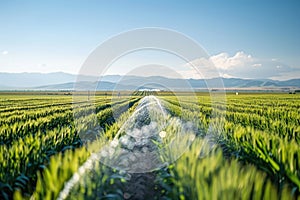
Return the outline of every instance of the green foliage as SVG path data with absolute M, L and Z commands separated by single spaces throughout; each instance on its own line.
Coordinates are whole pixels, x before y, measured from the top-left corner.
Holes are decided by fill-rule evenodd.
M 72 101 L 70 97 L 61 96 L 50 98 L 47 96 L 38 96 L 29 98 L 26 96 L 15 96 L 9 101 L 1 101 L 0 110 L 0 136 L 1 140 L 0 151 L 0 161 L 1 165 L 0 172 L 0 177 L 1 189 L 0 198 L 12 198 L 14 190 L 21 194 L 27 198 L 35 191 L 37 181 L 43 172 L 51 162 L 52 156 L 68 150 L 73 150 L 83 145 L 78 133 L 84 133 L 99 124 L 104 128 L 96 130 L 101 134 L 101 130 L 106 130 L 104 129 L 115 122 L 108 119 L 108 113 L 112 113 L 112 109 L 118 113 L 124 113 L 128 108 L 129 103 L 132 107 L 139 98 L 131 99 L 128 103 L 127 99 L 118 99 L 118 101 L 111 101 L 109 98 L 99 97 L 95 100 L 95 109 L 89 104 L 86 106 L 80 106 L 80 110 L 77 110 L 79 124 L 75 125 L 75 122 L 73 118 Z M 15 102 L 10 107 L 9 106 L 11 102 Z M 94 114 L 94 110 L 99 111 Z
M 167 192 L 165 195 L 170 199 L 253 199 L 278 199 L 280 195 L 277 192 L 276 188 L 266 176 L 266 174 L 260 171 L 255 167 L 250 165 L 244 166 L 236 159 L 226 160 L 222 155 L 222 151 L 219 149 L 212 149 L 204 140 L 197 139 L 190 148 L 177 162 L 170 166 L 164 173 L 170 176 L 165 175 L 157 181 L 161 182 Z M 282 195 L 286 199 L 290 199 L 291 195 L 285 190 Z M 205 155 L 200 157 L 201 153 Z
M 152 142 L 162 150 L 161 158 L 164 163 L 167 157 L 178 154 L 171 148 L 165 148 L 164 144 L 168 144 L 181 127 L 178 122 L 193 124 L 193 133 L 187 131 L 187 136 L 195 135 L 196 139 L 187 151 L 176 161 L 169 166 L 156 172 L 156 198 L 168 199 L 300 199 L 300 95 L 270 94 L 253 94 L 227 95 L 227 106 L 222 102 L 216 102 L 212 107 L 210 96 L 203 93 L 198 94 L 197 101 L 188 94 L 183 93 L 180 99 L 170 93 L 157 92 L 157 95 L 170 115 L 177 118 L 170 119 L 165 131 L 170 134 L 162 140 Z M 32 195 L 33 199 L 54 199 L 58 197 L 68 181 L 77 174 L 79 169 L 90 157 L 93 153 L 98 151 L 105 141 L 112 140 L 122 125 L 131 115 L 142 96 L 153 94 L 148 92 L 136 92 L 131 99 L 122 96 L 114 101 L 108 97 L 101 95 L 95 97 L 95 108 L 88 102 L 78 103 L 74 121 L 72 98 L 68 96 L 49 95 L 20 95 L 0 96 L 0 199 L 29 199 Z M 83 173 L 81 177 L 69 193 L 68 199 L 124 199 L 126 185 L 130 182 L 128 174 L 109 168 L 96 161 L 91 169 Z M 190 139 L 182 137 L 179 141 L 175 141 L 179 151 Z M 85 142 L 80 139 L 79 134 L 91 135 Z M 88 146 L 82 147 L 83 142 Z

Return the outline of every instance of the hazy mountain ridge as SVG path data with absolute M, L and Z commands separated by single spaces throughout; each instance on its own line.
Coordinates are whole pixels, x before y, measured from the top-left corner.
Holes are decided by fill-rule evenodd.
M 112 90 L 116 89 L 120 90 L 151 89 L 157 88 L 160 89 L 165 89 L 166 85 L 170 89 L 178 89 L 183 90 L 191 88 L 207 88 L 206 83 L 209 82 L 213 87 L 215 79 L 184 79 L 168 78 L 160 76 L 143 77 L 135 76 L 131 76 L 109 75 L 98 78 L 93 76 L 80 76 L 78 79 L 77 75 L 69 74 L 61 72 L 54 73 L 49 73 L 45 74 L 41 73 L 0 73 L 0 90 L 22 90 L 26 89 L 33 90 L 73 90 L 77 80 L 81 81 L 76 83 L 77 89 L 104 90 Z M 233 78 L 222 78 L 225 88 L 300 88 L 300 78 L 283 81 L 274 80 L 268 79 L 264 80 Z

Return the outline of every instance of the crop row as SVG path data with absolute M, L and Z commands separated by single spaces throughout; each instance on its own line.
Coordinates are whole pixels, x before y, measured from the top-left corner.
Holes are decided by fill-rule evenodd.
M 23 122 L 5 126 L 1 133 L 1 142 L 5 143 L 0 146 L 0 160 L 1 166 L 0 171 L 1 189 L 0 198 L 11 198 L 14 190 L 19 189 L 25 194 L 29 194 L 33 192 L 37 178 L 37 171 L 45 169 L 49 162 L 50 157 L 60 152 L 63 152 L 69 149 L 73 149 L 81 146 L 82 142 L 78 130 L 79 129 L 74 122 L 72 111 L 62 112 L 44 118 L 42 117 L 35 120 L 30 120 Z M 99 105 L 104 108 L 97 113 L 97 125 L 103 127 L 102 129 L 98 130 L 97 135 L 101 135 L 101 131 L 105 130 L 106 126 L 112 124 L 113 120 L 107 120 L 110 116 L 114 121 L 116 116 L 113 116 L 113 112 L 121 113 L 135 104 L 138 100 L 138 97 L 129 101 L 120 100 L 119 102 L 115 102 L 109 106 Z M 88 107 L 83 107 L 79 112 L 89 113 L 89 112 L 82 111 L 90 108 Z M 91 115 L 84 115 L 79 119 L 89 118 Z M 85 131 L 88 127 L 81 127 L 80 131 Z
M 199 115 L 199 113 L 194 111 L 195 103 L 181 103 L 181 107 L 168 103 L 166 105 L 175 115 L 177 110 L 182 110 L 179 116 L 184 119 L 188 120 L 196 118 L 200 119 L 199 123 L 207 125 L 211 123 L 212 126 L 209 132 L 209 137 L 215 144 L 219 144 L 223 149 L 224 153 L 228 156 L 236 158 L 246 163 L 250 163 L 254 164 L 259 168 L 267 172 L 272 179 L 276 181 L 277 186 L 281 188 L 287 185 L 291 185 L 299 194 L 300 184 L 299 186 L 300 181 L 299 166 L 300 166 L 299 125 L 297 121 L 298 116 L 295 115 L 296 119 L 289 118 L 281 119 L 284 122 L 278 123 L 264 123 L 260 120 L 265 118 L 258 115 L 252 115 L 245 113 L 238 113 L 226 112 L 225 118 L 220 114 L 215 117 L 206 114 L 203 119 L 203 114 Z M 212 127 L 218 124 L 218 122 L 223 121 L 224 125 L 222 130 L 218 129 L 221 127 Z M 284 121 L 290 121 L 290 124 L 285 124 Z

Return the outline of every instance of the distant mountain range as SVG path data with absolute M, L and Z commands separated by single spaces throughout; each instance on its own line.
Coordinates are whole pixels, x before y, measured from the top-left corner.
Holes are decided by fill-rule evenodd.
M 159 89 L 164 90 L 168 89 L 175 90 L 187 90 L 191 88 L 196 89 L 200 89 L 207 88 L 207 83 L 211 87 L 220 87 L 216 83 L 218 79 L 210 79 L 206 80 L 200 79 L 183 79 L 169 78 L 158 76 L 145 77 L 135 76 L 130 76 L 110 75 L 99 78 L 92 76 L 80 76 L 78 80 L 77 75 L 60 72 L 54 73 L 0 73 L 0 90 L 74 90 L 74 88 L 81 90 L 126 90 L 149 89 Z M 222 78 L 225 88 L 231 89 L 234 88 L 249 89 L 253 88 L 274 89 L 274 88 L 281 89 L 287 89 L 300 88 L 300 79 L 293 79 L 285 81 L 272 80 L 268 79 L 264 80 L 232 78 Z

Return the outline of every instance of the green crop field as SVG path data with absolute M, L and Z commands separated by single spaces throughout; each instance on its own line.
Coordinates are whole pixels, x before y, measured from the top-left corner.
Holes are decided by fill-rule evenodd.
M 111 93 L 97 93 L 92 99 L 92 105 L 84 92 L 80 95 L 86 102 L 75 102 L 71 93 L 25 93 L 0 93 L 0 199 L 132 199 L 296 199 L 300 199 L 300 94 L 226 94 L 226 102 L 218 101 L 212 103 L 209 93 L 197 93 L 195 97 L 188 93 L 178 93 L 181 97 L 165 92 L 151 93 L 147 92 L 125 93 L 113 99 Z M 120 167 L 122 162 L 132 162 L 126 157 L 122 158 L 119 154 L 113 152 L 110 156 L 121 162 L 115 168 L 101 162 L 94 162 L 91 158 L 109 142 L 123 140 L 125 132 L 121 128 L 125 124 L 130 128 L 137 123 L 149 124 L 147 116 L 154 118 L 161 123 L 166 123 L 161 138 L 153 137 L 147 144 L 147 148 L 152 148 L 159 152 L 158 163 L 167 163 L 158 169 L 140 173 L 131 173 Z M 151 101 L 146 107 L 156 100 L 165 112 L 166 116 L 147 111 L 146 119 L 132 119 L 131 117 L 138 109 L 143 107 L 143 101 Z M 187 130 L 187 124 L 192 124 Z

